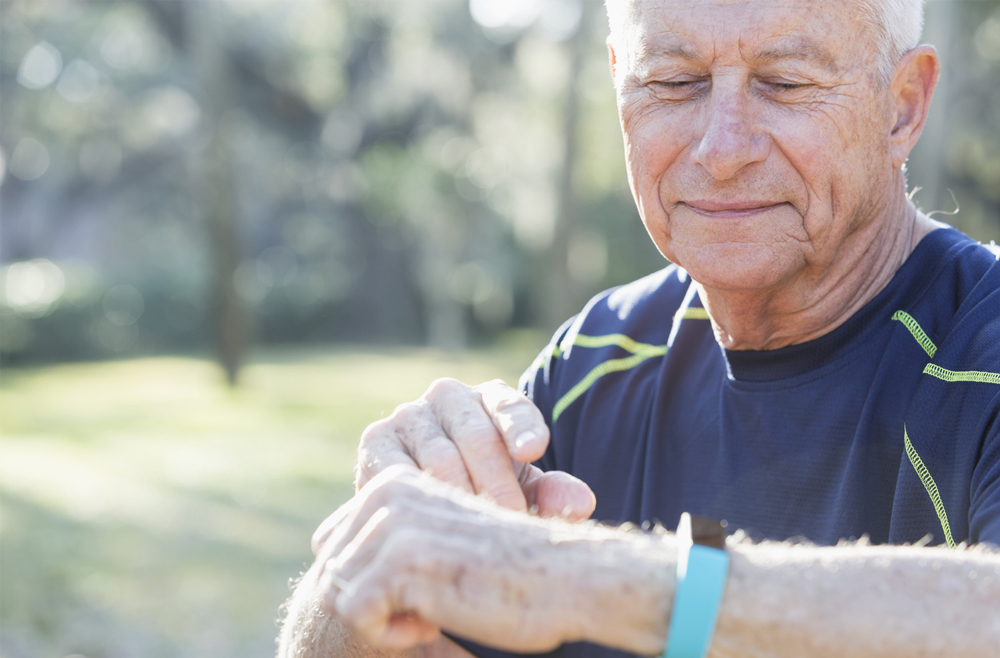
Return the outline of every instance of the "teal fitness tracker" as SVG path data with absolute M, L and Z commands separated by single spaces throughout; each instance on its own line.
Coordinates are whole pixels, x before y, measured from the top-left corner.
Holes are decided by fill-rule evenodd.
M 678 550 L 677 581 L 667 645 L 663 658 L 704 658 L 708 651 L 715 628 L 729 566 L 729 557 L 725 549 L 725 523 L 683 513 L 677 529 Z

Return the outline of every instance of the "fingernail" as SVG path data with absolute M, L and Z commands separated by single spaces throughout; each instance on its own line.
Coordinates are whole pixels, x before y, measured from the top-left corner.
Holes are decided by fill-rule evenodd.
M 521 433 L 515 440 L 514 445 L 516 449 L 521 449 L 526 445 L 534 441 L 538 438 L 538 434 L 530 429 Z

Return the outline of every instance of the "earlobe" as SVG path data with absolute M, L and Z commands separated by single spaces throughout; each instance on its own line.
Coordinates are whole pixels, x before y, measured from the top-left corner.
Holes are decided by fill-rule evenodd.
M 893 165 L 896 169 L 902 167 L 919 136 L 924 125 L 940 70 L 940 66 L 936 51 L 931 45 L 921 45 L 905 53 L 897 66 L 891 87 L 891 91 L 895 102 L 895 122 L 890 137 Z

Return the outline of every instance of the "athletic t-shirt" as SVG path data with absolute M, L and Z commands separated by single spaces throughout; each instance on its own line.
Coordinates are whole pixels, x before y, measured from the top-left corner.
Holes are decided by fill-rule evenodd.
M 940 228 L 924 237 L 884 290 L 840 327 L 816 340 L 771 351 L 728 351 L 718 346 L 696 288 L 683 270 L 674 266 L 595 297 L 578 316 L 567 322 L 522 378 L 522 387 L 546 417 L 553 439 L 539 466 L 573 473 L 593 488 L 598 502 L 594 518 L 611 523 L 660 523 L 673 530 L 682 511 L 722 520 L 758 539 L 803 538 L 822 545 L 867 535 L 873 543 L 1000 543 L 1000 269 L 996 252 L 949 228 Z M 608 657 L 622 654 L 592 644 L 565 645 L 555 655 Z M 479 655 L 504 655 L 467 644 Z

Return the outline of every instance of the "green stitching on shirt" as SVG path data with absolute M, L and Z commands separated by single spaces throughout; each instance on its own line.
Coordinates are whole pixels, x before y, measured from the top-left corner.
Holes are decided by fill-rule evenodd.
M 553 423 L 569 405 L 582 394 L 598 379 L 605 374 L 630 369 L 647 358 L 664 355 L 667 350 L 667 345 L 656 345 L 639 342 L 624 334 L 616 333 L 604 335 L 593 336 L 578 334 L 551 348 L 551 353 L 543 351 L 528 370 L 532 372 L 543 366 L 546 361 L 560 356 L 573 346 L 592 348 L 616 346 L 632 353 L 633 357 L 605 361 L 594 368 L 585 378 L 566 393 L 555 405 L 552 419 Z M 678 311 L 674 318 L 674 322 L 689 319 L 709 320 L 708 312 L 702 307 L 688 307 Z
M 624 334 L 616 333 L 612 334 L 593 336 L 578 334 L 572 337 L 568 336 L 560 343 L 549 347 L 541 352 L 535 359 L 525 374 L 534 372 L 543 367 L 547 361 L 559 357 L 573 346 L 589 348 L 596 348 L 614 345 L 634 354 L 647 357 L 660 356 L 666 353 L 666 346 L 653 345 L 639 342 Z M 709 316 L 706 310 L 700 307 L 689 307 L 678 310 L 674 317 L 674 322 L 689 319 L 709 320 Z
M 586 348 L 596 348 L 614 345 L 634 354 L 643 355 L 647 357 L 664 355 L 666 351 L 666 346 L 660 346 L 638 342 L 625 334 L 613 334 L 594 336 L 576 334 L 571 341 L 568 336 L 561 344 L 551 345 L 539 354 L 526 372 L 535 372 L 551 359 L 558 358 L 572 346 L 578 346 Z
M 665 347 L 638 342 L 626 335 L 617 333 L 597 336 L 577 335 L 571 345 L 589 348 L 595 348 L 615 345 L 634 354 L 642 354 L 651 356 L 665 353 Z M 561 351 L 565 351 L 568 347 L 564 340 Z
M 914 318 L 904 311 L 898 310 L 893 314 L 891 319 L 899 321 L 908 329 L 914 338 L 932 359 L 937 351 L 937 347 L 924 331 L 919 324 Z
M 530 373 L 538 370 L 547 360 L 559 357 L 573 346 L 592 348 L 615 346 L 632 353 L 631 357 L 609 360 L 601 363 L 591 370 L 585 377 L 558 400 L 553 409 L 552 422 L 554 423 L 565 409 L 592 386 L 597 379 L 607 374 L 631 369 L 646 359 L 666 354 L 668 346 L 641 343 L 624 334 L 615 333 L 606 335 L 592 336 L 577 334 L 571 338 L 567 336 L 561 343 L 552 347 L 549 354 L 543 351 L 529 369 Z M 708 320 L 709 316 L 706 310 L 700 307 L 688 307 L 678 310 L 674 317 L 674 322 L 690 319 Z
M 904 424 L 904 441 L 906 453 L 918 477 L 923 484 L 930 498 L 936 513 L 942 526 L 946 542 L 949 547 L 956 547 L 951 531 L 945 508 L 938 488 L 933 478 L 909 439 L 907 431 Z
M 1000 374 L 996 373 L 980 371 L 953 371 L 942 368 L 934 364 L 928 364 L 922 372 L 948 382 L 973 382 L 995 384 L 1000 384 Z
M 651 357 L 660 356 L 666 353 L 667 347 L 662 345 L 656 352 L 642 353 L 637 353 L 629 357 L 604 361 L 594 368 L 577 384 L 558 400 L 553 409 L 552 416 L 553 424 L 557 420 L 563 411 L 594 384 L 599 378 L 607 374 L 631 369 Z
M 678 310 L 674 317 L 674 323 L 683 320 L 709 320 L 710 318 L 706 309 L 699 307 L 687 307 Z

